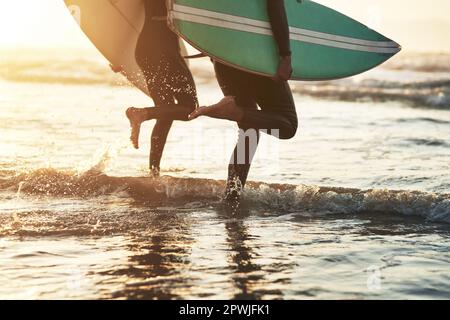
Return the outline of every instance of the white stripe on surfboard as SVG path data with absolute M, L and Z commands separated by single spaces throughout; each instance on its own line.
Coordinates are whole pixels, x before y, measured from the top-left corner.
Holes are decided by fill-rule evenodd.
M 271 29 L 264 28 L 232 22 L 206 17 L 177 12 L 173 11 L 171 14 L 173 19 L 177 19 L 183 21 L 190 22 L 228 29 L 270 36 L 272 35 Z M 396 53 L 401 49 L 397 48 L 376 47 L 359 45 L 323 39 L 297 34 L 291 34 L 290 39 L 307 43 L 322 45 L 330 47 L 366 52 L 392 54 Z
M 200 9 L 182 5 L 174 4 L 172 9 L 177 12 L 201 16 L 236 23 L 263 28 L 270 29 L 271 31 L 271 26 L 269 22 L 246 18 L 202 9 Z M 376 47 L 398 48 L 399 46 L 395 41 L 373 41 L 353 38 L 325 33 L 294 27 L 290 27 L 290 33 L 295 34 L 319 38 L 327 40 L 336 41 L 365 46 Z

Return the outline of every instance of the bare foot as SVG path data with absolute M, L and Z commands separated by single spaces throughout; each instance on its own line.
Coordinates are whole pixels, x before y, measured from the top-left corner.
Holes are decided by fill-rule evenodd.
M 141 125 L 146 119 L 146 113 L 145 109 L 141 109 L 131 107 L 126 110 L 126 115 L 129 120 L 131 129 L 131 134 L 130 139 L 135 149 L 139 149 L 139 137 Z
M 235 98 L 231 96 L 226 96 L 228 97 L 223 98 L 219 103 L 209 106 L 197 108 L 196 110 L 189 115 L 189 120 L 195 119 L 201 116 L 206 116 L 219 119 L 224 119 L 234 121 L 239 121 L 243 119 L 244 114 L 241 108 L 235 103 Z

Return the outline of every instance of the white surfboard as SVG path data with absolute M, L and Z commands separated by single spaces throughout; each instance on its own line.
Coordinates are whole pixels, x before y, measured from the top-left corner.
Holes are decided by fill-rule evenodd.
M 148 95 L 148 91 L 144 76 L 135 59 L 135 51 L 138 39 L 145 21 L 145 13 L 144 2 L 141 0 L 64 0 L 64 2 L 83 31 L 90 40 L 108 61 L 113 65 L 122 69 L 122 74 L 134 85 Z M 180 39 L 183 56 L 188 54 L 184 43 Z

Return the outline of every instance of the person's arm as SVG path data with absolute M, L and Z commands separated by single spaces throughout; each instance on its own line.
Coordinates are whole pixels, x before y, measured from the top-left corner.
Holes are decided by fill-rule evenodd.
M 284 3 L 284 0 L 267 0 L 268 13 L 269 19 L 277 45 L 280 58 L 280 63 L 276 77 L 283 80 L 289 80 L 292 74 L 291 57 L 290 39 L 290 35 L 288 21 Z
M 269 19 L 278 48 L 280 57 L 291 56 L 291 51 L 289 37 L 290 37 L 287 16 L 285 9 L 284 0 L 267 0 L 268 13 Z

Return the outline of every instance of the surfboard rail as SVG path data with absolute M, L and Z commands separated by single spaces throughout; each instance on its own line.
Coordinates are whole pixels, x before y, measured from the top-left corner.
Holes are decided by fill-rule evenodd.
M 121 69 L 121 74 L 132 84 L 149 96 L 149 92 L 144 75 L 135 58 L 135 51 L 137 42 L 145 20 L 145 13 L 143 0 L 62 0 L 76 21 L 82 31 L 90 41 L 105 58 L 112 65 Z M 187 55 L 187 50 L 181 39 L 180 47 L 182 55 Z
M 289 0 L 285 2 L 289 10 L 291 47 L 292 45 L 294 69 L 293 80 L 327 80 L 343 78 L 361 73 L 377 66 L 401 51 L 401 46 L 396 42 L 387 38 L 356 21 L 334 10 L 318 4 L 312 1 L 303 1 Z M 246 0 L 245 4 L 241 4 L 242 12 L 233 12 L 226 7 L 228 3 L 238 7 L 235 3 L 225 0 L 215 1 L 214 3 L 197 0 L 167 0 L 169 11 L 169 27 L 192 46 L 215 60 L 238 69 L 265 76 L 273 76 L 276 72 L 279 57 L 276 51 L 276 46 L 270 24 L 267 17 L 264 0 Z M 301 26 L 293 8 L 299 12 L 300 8 L 323 15 L 332 14 L 335 19 L 344 21 L 345 27 L 349 30 L 349 25 L 365 37 L 352 36 L 335 32 L 329 32 Z M 245 5 L 254 10 L 250 15 L 246 11 Z M 231 51 L 239 50 L 239 55 Z M 370 35 L 375 39 L 366 39 Z M 263 61 L 257 64 L 258 58 Z

